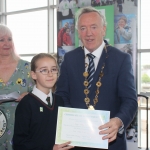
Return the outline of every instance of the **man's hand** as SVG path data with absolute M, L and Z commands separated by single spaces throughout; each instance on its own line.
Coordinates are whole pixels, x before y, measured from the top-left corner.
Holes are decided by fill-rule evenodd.
M 108 142 L 112 142 L 113 141 L 117 138 L 117 134 L 119 129 L 122 125 L 122 123 L 120 119 L 118 118 L 111 118 L 109 122 L 99 127 L 99 130 L 102 130 L 98 133 L 100 134 L 103 135 L 101 134 L 105 134 L 107 135 L 103 136 L 102 140 L 103 138 L 103 140 L 108 139 Z

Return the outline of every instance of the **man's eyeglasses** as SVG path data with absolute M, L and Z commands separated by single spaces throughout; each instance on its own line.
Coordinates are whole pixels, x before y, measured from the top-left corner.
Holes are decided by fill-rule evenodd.
M 58 69 L 56 68 L 54 68 L 50 70 L 46 69 L 42 69 L 34 72 L 39 72 L 43 74 L 44 75 L 50 74 L 48 73 L 51 72 L 53 74 L 57 74 L 58 73 Z

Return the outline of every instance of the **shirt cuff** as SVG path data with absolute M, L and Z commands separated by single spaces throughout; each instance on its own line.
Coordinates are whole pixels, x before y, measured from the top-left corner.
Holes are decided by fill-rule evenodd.
M 119 134 L 123 134 L 124 130 L 124 125 L 121 119 L 117 117 L 114 118 L 118 118 L 122 123 L 122 125 L 119 129 L 118 132 Z

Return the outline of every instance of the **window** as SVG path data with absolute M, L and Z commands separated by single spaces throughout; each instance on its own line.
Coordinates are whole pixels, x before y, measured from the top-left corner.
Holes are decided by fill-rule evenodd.
M 141 20 L 140 18 L 141 22 L 140 20 L 141 24 L 141 28 L 140 29 L 141 31 L 140 36 L 141 34 L 140 38 L 139 36 L 141 43 L 140 49 L 149 49 L 149 53 L 150 51 L 150 44 L 149 40 L 150 30 L 149 26 L 150 28 L 150 22 L 148 18 L 147 17 L 148 11 L 149 13 L 149 8 L 150 2 L 149 0 L 145 0 L 143 1 L 141 0 L 141 12 L 140 14 Z
M 19 54 L 34 54 L 42 52 L 47 52 L 48 50 L 48 44 L 47 19 L 47 10 L 39 10 L 41 11 L 36 11 L 32 12 L 17 14 L 13 15 L 9 15 L 7 18 L 7 25 L 10 27 L 13 34 L 13 37 L 16 50 Z M 33 20 L 35 21 L 30 21 Z M 20 20 L 22 21 L 19 21 Z
M 47 2 L 49 1 L 46 0 L 7 0 L 6 3 L 7 8 L 6 6 L 7 13 L 8 12 L 16 11 L 20 10 L 31 9 L 40 7 L 44 7 L 47 6 Z
M 139 14 L 140 14 L 138 18 L 139 22 L 138 27 L 138 66 L 138 93 L 141 93 L 142 91 L 142 94 L 148 96 L 149 98 L 148 104 L 149 103 L 148 109 L 149 127 L 149 133 L 146 133 L 146 126 L 147 120 L 146 111 L 147 103 L 145 98 L 139 98 L 138 101 L 139 106 L 138 111 L 138 131 L 139 135 L 138 140 L 139 141 L 138 144 L 139 147 L 146 147 L 146 134 L 149 134 L 150 136 L 150 44 L 149 40 L 150 28 L 149 30 L 150 22 L 148 18 L 147 20 L 147 14 L 149 11 L 150 0 L 140 0 L 139 3 Z M 148 142 L 149 144 L 150 142 L 150 137 Z
M 141 92 L 150 92 L 150 53 L 141 53 L 141 70 L 140 68 L 141 72 L 141 88 L 140 86 Z
M 58 48 L 54 47 L 56 42 L 57 36 L 58 35 L 53 32 L 57 31 L 56 12 L 56 7 L 54 7 L 54 3 L 55 5 L 57 0 L 12 0 L 1 0 L 0 3 L 0 23 L 3 23 L 8 25 L 12 32 L 16 51 L 21 57 L 25 59 L 30 61 L 35 54 L 43 52 L 48 53 L 57 53 L 57 49 Z

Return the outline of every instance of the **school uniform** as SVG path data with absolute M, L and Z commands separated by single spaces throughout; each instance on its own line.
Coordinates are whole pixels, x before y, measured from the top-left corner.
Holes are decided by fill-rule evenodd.
M 63 101 L 61 97 L 50 92 L 49 94 L 51 101 L 51 107 L 49 107 L 46 103 L 45 98 L 46 100 L 47 95 L 43 93 L 39 90 L 34 87 L 33 92 L 25 96 L 20 102 L 17 107 L 15 115 L 15 124 L 14 135 L 13 140 L 14 150 L 51 150 L 53 147 L 55 143 L 56 126 L 57 122 L 57 117 L 58 107 L 64 105 Z

